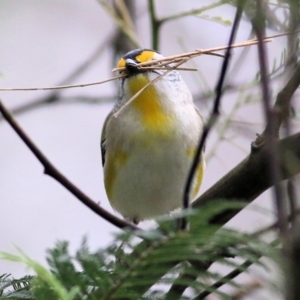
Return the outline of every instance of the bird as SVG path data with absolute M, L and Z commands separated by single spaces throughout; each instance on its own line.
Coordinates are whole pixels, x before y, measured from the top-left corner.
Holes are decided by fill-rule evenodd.
M 118 94 L 112 110 L 105 119 L 101 136 L 101 148 L 105 190 L 109 201 L 114 210 L 121 214 L 125 219 L 137 224 L 142 221 L 154 219 L 164 214 L 168 214 L 182 206 L 184 189 L 200 137 L 203 130 L 203 119 L 198 109 L 194 104 L 191 92 L 178 72 L 174 69 L 170 71 L 159 69 L 146 70 L 140 67 L 139 63 L 155 61 L 165 57 L 158 52 L 150 49 L 136 49 L 127 53 L 119 60 L 118 67 L 124 69 L 119 72 L 125 76 L 119 79 Z M 202 155 L 194 177 L 190 196 L 194 199 L 200 188 L 205 168 L 204 152 Z M 165 74 L 141 92 L 144 87 L 163 73 Z

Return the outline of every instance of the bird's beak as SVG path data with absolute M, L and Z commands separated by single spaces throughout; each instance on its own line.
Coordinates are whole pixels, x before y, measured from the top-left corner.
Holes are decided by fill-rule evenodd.
M 130 73 L 137 73 L 141 71 L 141 70 L 138 64 L 135 60 L 131 59 L 127 59 L 126 62 L 125 66 L 126 70 Z

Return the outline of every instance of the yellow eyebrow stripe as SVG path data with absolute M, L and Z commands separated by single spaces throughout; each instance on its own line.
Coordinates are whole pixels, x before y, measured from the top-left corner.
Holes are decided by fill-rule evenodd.
M 149 61 L 150 60 L 154 57 L 155 52 L 147 50 L 144 51 L 140 54 L 136 56 L 136 60 L 140 62 L 140 63 Z
M 134 58 L 140 63 L 149 61 L 154 57 L 155 53 L 155 52 L 148 50 L 144 50 L 146 51 L 143 51 L 138 55 Z M 123 58 L 121 58 L 118 63 L 118 68 L 124 68 L 126 65 L 126 60 Z

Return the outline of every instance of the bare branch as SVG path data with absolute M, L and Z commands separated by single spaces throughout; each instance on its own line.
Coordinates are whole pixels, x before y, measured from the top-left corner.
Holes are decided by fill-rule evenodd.
M 129 25 L 126 19 L 125 20 L 116 13 L 113 8 L 108 5 L 107 1 L 103 0 L 97 0 L 102 7 L 108 14 L 113 20 L 118 27 L 128 38 L 132 43 L 134 45 L 137 47 L 139 47 L 139 43 L 137 38 L 136 33 L 131 27 L 132 23 L 130 21 Z
M 191 168 L 188 175 L 184 191 L 183 198 L 183 209 L 187 209 L 190 205 L 190 194 L 193 181 L 197 168 L 200 162 L 201 156 L 205 146 L 205 142 L 207 138 L 211 129 L 215 123 L 219 115 L 219 110 L 220 102 L 223 92 L 223 85 L 225 78 L 226 73 L 228 68 L 231 55 L 231 46 L 234 41 L 242 15 L 245 1 L 240 1 L 236 12 L 234 21 L 229 40 L 224 60 L 222 66 L 219 79 L 216 88 L 216 95 L 213 108 L 209 119 L 205 125 L 201 136 L 199 142 Z M 181 229 L 185 229 L 187 224 L 185 219 L 182 219 Z
M 137 36 L 136 25 L 136 2 L 131 0 L 114 0 L 112 2 L 113 8 L 116 14 L 120 20 L 122 20 L 134 35 Z M 112 61 L 113 67 L 116 61 L 121 56 L 133 49 L 137 47 L 137 44 L 135 43 L 124 33 L 123 28 L 118 28 L 117 31 L 116 37 L 113 42 L 112 46 L 113 50 Z
M 19 136 L 31 151 L 44 167 L 44 173 L 50 176 L 56 180 L 61 184 L 77 198 L 82 203 L 88 207 L 99 216 L 103 218 L 110 223 L 121 229 L 128 228 L 132 230 L 143 230 L 131 223 L 117 217 L 104 209 L 86 195 L 76 186 L 66 178 L 63 174 L 59 172 L 38 148 L 23 130 L 6 108 L 0 100 L 0 110 L 3 116 Z
M 262 135 L 255 141 L 256 146 L 259 139 L 262 143 L 266 142 L 266 148 L 270 151 L 267 160 L 269 166 L 270 176 L 273 182 L 274 187 L 273 190 L 274 198 L 277 210 L 278 224 L 282 237 L 288 238 L 288 225 L 286 217 L 287 215 L 286 209 L 284 203 L 283 192 L 280 183 L 280 178 L 279 157 L 276 145 L 276 139 L 278 135 L 274 127 L 274 116 L 272 112 L 269 81 L 268 74 L 268 56 L 263 42 L 265 35 L 265 13 L 264 13 L 266 4 L 260 0 L 256 0 L 256 5 L 257 9 L 255 18 L 252 20 L 253 28 L 259 41 L 258 46 L 258 54 L 261 78 L 262 102 L 265 116 L 266 128 Z
M 299 280 L 300 276 L 300 243 L 299 226 L 299 222 L 297 222 L 292 230 L 293 230 L 292 241 L 292 247 L 290 255 L 290 259 L 291 263 L 289 267 L 289 269 L 287 273 L 288 277 L 286 281 L 287 285 L 286 287 L 287 295 L 286 299 L 291 300 L 299 300 L 300 290 Z
M 274 114 L 273 123 L 273 127 L 275 132 L 278 132 L 282 124 L 282 123 L 289 115 L 290 101 L 291 103 L 292 96 L 300 85 L 300 64 L 296 64 L 295 70 L 290 79 L 284 88 L 278 93 L 275 104 L 273 110 L 273 116 Z M 268 130 L 267 127 L 271 127 L 271 124 L 267 124 L 266 130 L 265 128 L 263 135 L 265 135 Z
M 153 0 L 149 0 L 148 6 L 149 8 L 149 13 L 151 22 L 152 38 L 152 49 L 157 50 L 159 50 L 159 37 L 161 25 L 163 24 L 163 21 L 157 18 L 156 14 L 155 5 L 155 1 Z
M 189 274 L 182 272 L 184 273 L 179 274 L 178 278 L 175 280 L 165 297 L 165 300 L 171 300 L 182 299 L 182 295 L 188 286 L 187 285 L 183 285 L 182 282 L 186 280 L 188 282 L 197 280 L 198 276 L 199 275 L 193 274 Z M 181 262 L 186 264 L 189 262 Z
M 118 75 L 111 78 L 101 81 L 88 83 L 80 84 L 69 85 L 65 85 L 50 87 L 39 87 L 21 88 L 0 88 L 0 91 L 31 91 L 46 90 L 50 90 L 65 89 L 72 88 L 85 87 L 89 86 L 98 85 L 108 82 L 116 80 L 121 78 L 125 76 L 123 75 Z
M 205 50 L 199 49 L 194 51 L 172 56 L 166 57 L 152 61 L 143 62 L 137 65 L 142 69 L 143 67 L 151 65 L 153 70 L 155 66 L 159 69 L 166 65 L 165 70 L 170 69 L 175 67 L 166 66 L 172 63 L 181 62 L 179 63 L 185 62 L 190 59 L 199 56 L 203 54 L 216 56 L 220 57 L 224 57 L 224 55 L 216 52 L 223 50 L 229 50 L 228 46 L 223 46 L 219 47 L 211 48 Z M 0 88 L 0 91 L 27 91 L 50 90 L 63 89 L 83 87 L 102 84 L 107 82 L 116 80 L 125 76 L 125 74 L 121 74 L 116 76 L 102 81 L 87 83 L 68 85 L 65 84 L 56 86 L 48 87 L 32 87 L 24 88 L 20 87 L 14 88 Z M 249 40 L 244 42 L 231 45 L 230 49 L 231 48 L 245 47 L 254 45 L 258 44 L 258 40 Z M 263 39 L 263 43 L 270 42 L 273 40 L 267 37 Z M 115 68 L 111 71 L 123 71 L 126 69 L 125 68 Z M 180 68 L 179 70 L 193 71 L 196 69 L 186 68 Z M 77 77 L 77 74 L 73 75 Z M 148 67 L 144 70 L 149 69 Z M 276 36 L 281 36 L 280 34 Z
M 105 48 L 112 43 L 112 42 L 116 37 L 116 33 L 108 36 L 105 40 L 100 43 L 88 58 L 87 58 L 71 71 L 58 85 L 65 85 L 73 81 L 90 67 L 100 56 Z M 57 103 L 61 101 L 60 95 L 61 91 L 60 90 L 54 91 L 43 97 L 34 100 L 28 103 L 21 105 L 17 107 L 11 111 L 14 115 L 30 111 L 30 110 L 42 107 L 46 105 L 51 104 Z M 1 115 L 0 120 L 4 120 Z M 81 96 L 77 96 L 78 99 Z
M 218 1 L 218 2 L 203 6 L 200 8 L 194 9 L 176 14 L 160 19 L 160 21 L 161 23 L 172 20 L 176 20 L 176 19 L 188 16 L 195 15 L 199 15 L 205 11 L 215 8 L 224 4 L 224 1 L 222 0 L 220 1 Z
M 268 161 L 269 151 L 265 145 L 259 149 L 252 150 L 251 154 L 240 163 L 191 204 L 193 208 L 198 208 L 214 201 L 226 200 L 227 201 L 240 201 L 245 203 L 249 203 L 273 185 L 270 172 L 268 168 Z M 281 174 L 281 181 L 290 178 L 295 175 L 300 173 L 300 133 L 297 133 L 281 140 L 276 143 L 280 159 L 279 163 Z M 234 216 L 242 209 L 238 209 L 225 212 L 211 220 L 211 224 L 216 224 L 223 225 L 230 220 Z
M 216 52 L 218 52 L 224 50 L 228 50 L 228 44 L 227 46 L 223 46 L 205 49 L 199 49 L 181 54 L 174 55 L 155 60 L 148 61 L 138 64 L 139 67 L 143 66 L 154 65 L 163 66 L 161 65 L 173 63 L 183 60 L 181 59 L 188 59 L 192 58 L 197 57 L 204 54 L 207 55 L 212 55 L 222 57 L 224 57 L 224 55 Z M 252 46 L 258 44 L 258 40 L 254 39 L 252 40 L 245 41 L 240 43 L 232 44 L 230 48 L 236 48 Z M 265 43 L 269 42 L 273 42 L 272 37 L 266 37 L 264 40 Z M 125 66 L 121 68 L 115 68 L 112 70 L 113 72 L 117 71 L 121 71 L 125 70 Z M 286 33 L 282 35 L 286 35 L 290 33 Z M 283 36 L 281 35 L 275 35 L 278 36 Z
M 224 285 L 242 273 L 249 267 L 253 264 L 253 262 L 248 260 L 243 263 L 237 268 L 233 270 L 225 276 L 216 282 L 211 286 L 211 288 L 216 289 Z M 206 290 L 204 290 L 196 296 L 193 300 L 199 300 L 204 299 L 213 292 Z
M 42 98 L 37 101 L 33 101 L 17 107 L 11 110 L 11 113 L 14 115 L 21 114 L 26 112 L 31 111 L 50 105 L 57 105 L 76 104 L 80 103 L 85 104 L 99 104 L 112 102 L 116 99 L 115 98 L 114 96 L 88 96 L 84 95 L 68 96 L 63 97 L 58 94 L 54 94 L 52 99 L 47 97 L 43 98 Z M 4 120 L 4 119 L 1 114 L 0 117 L 0 121 Z
M 118 117 L 134 100 L 135 99 L 148 88 L 163 77 L 165 76 L 173 70 L 177 68 L 177 66 L 178 66 L 186 62 L 187 59 L 183 59 L 183 60 L 179 62 L 172 68 L 161 74 L 151 81 L 150 81 L 142 88 L 127 101 L 117 112 L 113 114 L 114 117 Z

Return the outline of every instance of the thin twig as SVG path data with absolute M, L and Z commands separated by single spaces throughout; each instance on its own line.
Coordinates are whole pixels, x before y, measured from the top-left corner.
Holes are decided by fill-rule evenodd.
M 162 24 L 162 21 L 157 18 L 155 8 L 155 1 L 153 0 L 149 0 L 148 4 L 149 8 L 149 13 L 151 22 L 152 38 L 152 49 L 157 50 L 159 49 L 159 34 L 160 28 Z
M 101 42 L 91 54 L 90 56 L 85 59 L 70 72 L 58 85 L 65 85 L 72 82 L 79 76 L 85 72 L 100 56 L 103 52 L 103 50 L 107 48 L 107 45 L 110 45 L 116 38 L 116 33 L 112 33 L 114 34 L 109 35 L 105 40 Z M 61 90 L 55 91 L 55 90 L 49 93 L 42 97 L 26 103 L 22 104 L 11 110 L 14 115 L 22 113 L 47 105 L 52 104 L 59 103 L 61 99 L 60 96 Z M 2 121 L 4 117 L 0 116 L 0 121 Z M 81 96 L 76 96 L 79 97 Z
M 89 86 L 102 84 L 108 82 L 116 80 L 121 78 L 125 76 L 123 75 L 119 75 L 112 77 L 112 78 L 97 82 L 88 83 L 84 84 L 66 85 L 57 86 L 53 87 L 42 87 L 24 88 L 0 88 L 0 91 L 30 91 L 47 90 L 66 89 L 70 88 L 85 87 Z
M 299 1 L 289 1 L 289 10 L 290 14 L 289 21 L 289 32 L 295 32 L 287 37 L 287 58 L 285 72 L 289 75 L 294 72 L 295 66 L 298 66 L 299 38 L 296 32 L 299 28 L 300 24 L 300 17 L 299 13 L 300 5 Z M 291 233 L 292 237 L 298 230 L 297 226 L 298 226 L 296 211 L 298 206 L 297 199 L 297 191 L 295 187 L 296 185 L 296 179 L 292 178 L 287 181 L 286 189 L 287 191 L 287 195 L 286 197 L 289 203 L 289 211 L 291 218 L 290 223 Z M 284 132 L 285 136 L 289 136 L 291 133 L 291 121 L 289 117 L 290 105 L 290 101 L 282 102 L 282 106 L 280 111 L 283 119 L 284 125 Z M 275 114 L 275 121 L 279 120 Z M 300 73 L 298 79 L 300 82 Z M 294 262 L 291 263 L 294 264 Z
M 160 22 L 164 22 L 177 19 L 180 18 L 193 15 L 198 15 L 207 10 L 215 8 L 224 4 L 224 1 L 222 0 L 217 2 L 209 5 L 204 6 L 200 8 L 194 9 L 176 14 L 163 18 L 160 19 Z
M 224 55 L 216 52 L 223 50 L 228 50 L 228 46 L 222 46 L 206 49 L 198 49 L 194 51 L 172 56 L 166 57 L 152 61 L 144 62 L 137 65 L 142 68 L 144 66 L 148 66 L 152 65 L 152 69 L 160 69 L 162 66 L 177 62 L 182 61 L 182 59 L 190 59 L 204 54 L 207 55 L 211 55 L 220 57 L 224 57 Z M 49 87 L 41 87 L 19 88 L 0 88 L 0 91 L 27 91 L 50 90 L 62 89 L 73 88 L 84 87 L 101 84 L 121 78 L 126 76 L 124 73 L 119 75 L 102 81 L 96 82 L 79 84 L 71 85 L 64 85 Z M 249 40 L 241 43 L 233 44 L 231 48 L 245 47 L 254 45 L 258 44 L 258 40 Z M 264 43 L 268 42 L 272 42 L 272 38 L 288 35 L 293 33 L 286 33 L 282 34 L 279 34 L 264 38 L 263 41 Z M 182 68 L 177 70 L 189 71 L 193 71 L 196 69 L 190 68 Z M 115 68 L 111 71 L 124 71 L 126 68 Z M 154 67 L 157 66 L 157 68 Z
M 159 63 L 163 63 L 164 61 L 166 65 L 171 63 L 180 62 L 184 59 L 186 61 L 189 59 L 199 56 L 203 54 L 212 55 L 222 57 L 225 55 L 218 53 L 214 53 L 221 50 L 227 49 L 228 46 L 224 46 L 220 47 L 217 47 L 204 50 L 199 49 L 192 52 L 166 57 L 158 60 L 145 62 L 138 64 L 139 67 L 147 66 L 152 65 L 154 70 L 156 65 L 159 70 L 164 64 L 157 65 Z M 89 83 L 69 85 L 65 85 L 50 87 L 41 87 L 19 88 L 0 88 L 0 91 L 30 91 L 47 90 L 51 90 L 73 88 L 84 87 L 101 84 L 115 80 L 126 76 L 124 73 L 119 75 L 102 81 Z M 232 45 L 232 48 L 243 47 L 255 45 L 259 42 L 255 40 L 251 40 L 241 43 Z M 115 68 L 111 71 L 124 71 L 126 68 Z M 264 42 L 271 42 L 272 40 L 268 38 L 264 38 Z M 189 68 L 183 68 L 183 70 L 187 70 Z
M 299 49 L 299 38 L 297 30 L 299 30 L 300 22 L 300 14 L 299 16 L 300 5 L 299 1 L 296 1 L 293 0 L 289 1 L 289 25 L 288 23 L 289 31 L 293 34 L 290 34 L 287 38 L 287 54 L 286 69 L 287 73 L 292 72 L 293 72 L 294 67 L 297 63 L 298 61 Z
M 222 57 L 224 57 L 224 55 L 219 53 L 215 53 L 217 52 L 228 49 L 228 46 L 219 46 L 221 47 L 217 47 L 205 49 L 199 49 L 189 52 L 166 57 L 152 61 L 143 62 L 137 65 L 140 67 L 142 66 L 153 65 L 158 65 L 156 64 L 161 63 L 165 62 L 167 64 L 173 63 L 179 61 L 183 58 L 193 58 L 204 54 L 207 55 L 214 55 Z M 253 39 L 251 40 L 250 40 L 238 43 L 232 45 L 231 48 L 235 48 L 246 47 L 259 44 L 257 39 Z M 266 37 L 263 40 L 264 43 L 272 42 L 274 37 L 275 38 L 285 36 L 292 34 L 294 34 L 290 32 L 279 34 L 278 34 Z M 117 71 L 121 71 L 125 70 L 125 66 L 121 68 L 115 68 L 112 70 L 113 72 Z M 295 32 L 299 34 L 299 31 Z M 159 64 L 160 66 L 164 64 Z
M 200 208 L 208 204 L 215 203 L 219 201 L 238 201 L 242 203 L 250 203 L 265 191 L 273 185 L 267 162 L 269 154 L 267 147 L 262 147 L 260 151 L 254 152 L 253 151 L 241 162 L 192 203 L 192 208 Z M 281 176 L 281 181 L 290 178 L 295 175 L 300 173 L 300 132 L 276 142 L 279 151 Z M 227 222 L 242 209 L 233 209 L 220 213 L 210 220 L 210 224 L 223 225 Z
M 96 96 L 77 95 L 75 96 L 67 96 L 56 98 L 57 96 L 54 95 L 52 100 L 47 97 L 44 99 L 40 99 L 37 101 L 33 101 L 19 106 L 15 108 L 10 111 L 13 115 L 16 115 L 24 113 L 28 111 L 31 111 L 35 109 L 41 108 L 47 105 L 55 105 L 76 104 L 80 103 L 87 104 L 99 104 L 112 102 L 116 99 L 115 98 L 114 96 L 100 96 L 102 97 Z M 0 121 L 4 120 L 4 119 L 1 114 L 0 117 Z
M 155 66 L 153 67 L 140 67 L 141 70 L 174 70 L 174 67 L 160 66 L 162 67 Z M 198 69 L 196 68 L 177 68 L 176 66 L 176 70 L 183 71 L 198 71 Z
M 287 192 L 287 199 L 289 202 L 289 209 L 291 217 L 290 221 L 291 223 L 291 227 L 295 229 L 295 227 L 297 223 L 297 215 L 296 213 L 298 204 L 297 201 L 296 191 L 295 184 L 295 180 L 294 178 L 290 178 L 287 182 L 287 188 L 286 186 Z
M 135 26 L 130 13 L 129 9 L 125 3 L 124 0 L 115 0 L 114 3 L 116 9 L 120 16 L 122 20 L 126 25 L 127 28 L 131 30 L 130 31 L 135 33 L 136 36 L 136 33 Z M 119 30 L 122 31 L 121 27 Z M 126 1 L 129 2 L 131 1 Z
M 224 60 L 222 66 L 219 79 L 216 88 L 216 95 L 212 111 L 209 118 L 207 123 L 204 127 L 201 136 L 193 162 L 187 178 L 183 196 L 183 209 L 188 209 L 190 205 L 190 194 L 193 181 L 197 168 L 200 162 L 201 157 L 201 153 L 203 152 L 206 140 L 212 127 L 213 127 L 219 115 L 219 110 L 220 102 L 223 92 L 223 85 L 228 67 L 231 55 L 231 45 L 233 44 L 239 24 L 243 11 L 245 0 L 241 0 L 238 5 L 233 24 L 227 48 Z M 182 219 L 181 229 L 184 230 L 187 225 L 186 219 Z
M 160 79 L 165 76 L 170 72 L 177 68 L 177 66 L 178 66 L 186 62 L 189 59 L 182 59 L 181 61 L 167 71 L 161 74 L 154 79 L 148 83 L 135 94 L 115 113 L 114 114 L 113 116 L 117 118 L 124 109 L 130 104 L 142 93 L 148 88 Z
M 50 90 L 65 89 L 72 88 L 85 87 L 94 85 L 98 85 L 112 81 L 122 78 L 126 76 L 125 74 L 120 74 L 109 79 L 97 82 L 83 84 L 65 85 L 58 86 L 52 87 L 42 87 L 22 88 L 0 88 L 0 91 L 31 91 L 46 90 Z M 146 70 L 174 70 L 176 67 L 164 67 L 160 66 L 158 67 L 142 67 L 139 69 Z M 176 68 L 177 69 L 177 70 L 186 71 L 197 71 L 197 69 L 195 68 Z
M 215 289 L 219 288 L 224 285 L 226 284 L 239 275 L 243 272 L 254 263 L 251 261 L 247 260 L 238 267 L 216 282 L 212 285 L 211 284 L 210 288 Z M 213 292 L 206 290 L 205 290 L 201 292 L 198 295 L 192 299 L 195 300 L 200 300 L 204 299 Z
M 266 164 L 266 159 L 268 152 L 262 147 L 262 151 L 256 152 L 247 157 L 243 161 L 209 189 L 191 204 L 195 208 L 200 208 L 207 204 L 219 203 L 217 201 L 238 201 L 241 203 L 249 203 L 251 202 L 271 186 L 270 176 Z M 283 180 L 300 173 L 300 132 L 277 142 L 280 152 Z M 216 225 L 216 228 L 219 228 L 229 221 L 232 217 L 242 210 L 242 208 L 237 208 L 218 215 L 208 223 Z M 199 271 L 208 269 L 214 262 L 201 261 L 201 267 L 198 267 Z M 143 250 L 146 244 L 143 241 L 134 251 Z M 157 281 L 165 274 L 163 270 L 156 275 Z M 148 290 L 143 285 L 138 291 L 144 293 Z M 175 265 L 170 264 L 170 269 Z M 155 279 L 151 282 L 155 283 Z
M 186 285 L 182 284 L 182 281 L 188 282 L 195 281 L 198 277 L 198 275 L 194 274 L 188 274 L 183 271 L 173 283 L 171 287 L 167 293 L 164 299 L 167 300 L 171 300 L 182 299 L 182 295 L 188 286 L 188 284 Z M 189 262 L 181 262 L 186 264 Z
M 269 120 L 262 134 L 258 136 L 256 140 L 253 144 L 254 147 L 257 148 L 263 143 L 264 139 L 268 132 L 273 128 L 275 137 L 279 135 L 279 131 L 283 121 L 288 118 L 289 114 L 289 109 L 291 100 L 293 95 L 299 87 L 300 83 L 300 63 L 297 64 L 293 74 L 284 87 L 278 94 L 272 112 L 273 117 L 272 122 Z
M 114 21 L 118 27 L 131 41 L 136 47 L 139 47 L 139 43 L 135 32 L 130 28 L 130 24 L 128 24 L 127 25 L 126 20 L 121 19 L 113 9 L 108 5 L 107 1 L 103 0 L 98 0 L 98 1 L 103 8 Z
M 274 185 L 273 193 L 277 209 L 279 227 L 282 237 L 288 238 L 288 225 L 286 221 L 286 210 L 283 202 L 282 192 L 280 184 L 280 180 L 281 176 L 280 173 L 278 152 L 276 148 L 276 142 L 277 134 L 274 129 L 274 117 L 272 113 L 269 83 L 267 64 L 268 60 L 267 53 L 263 43 L 265 30 L 265 23 L 264 6 L 261 0 L 256 0 L 256 5 L 257 9 L 256 16 L 252 21 L 253 27 L 259 42 L 258 45 L 258 51 L 261 79 L 262 99 L 265 117 L 265 121 L 267 125 L 264 135 L 260 137 L 262 142 L 266 142 L 269 152 L 268 163 L 272 181 Z M 258 140 L 255 140 L 255 146 L 256 146 Z
M 115 279 L 114 285 L 109 289 L 105 295 L 104 296 L 103 294 L 101 299 L 106 300 L 110 300 L 115 298 L 114 295 L 124 284 L 129 277 L 136 271 L 137 267 L 143 263 L 149 256 L 153 251 L 167 242 L 169 237 L 162 239 L 158 239 L 155 241 L 152 240 L 142 252 L 134 252 L 135 256 L 134 255 L 134 260 L 120 276 L 119 275 L 116 281 Z M 137 250 L 137 247 L 134 249 Z M 147 277 L 147 274 L 144 275 Z M 140 281 L 143 282 L 143 280 Z M 131 255 L 133 254 L 132 252 Z
M 149 61 L 138 64 L 138 66 L 155 65 L 159 63 L 165 62 L 169 64 L 172 63 L 179 61 L 182 59 L 187 58 L 193 58 L 204 54 L 207 55 L 217 55 L 223 57 L 224 57 L 224 55 L 219 53 L 214 53 L 224 50 L 228 50 L 228 46 L 219 46 L 221 47 L 217 47 L 205 49 L 199 49 L 189 52 L 181 54 L 170 56 L 155 60 L 151 61 Z M 240 43 L 234 44 L 230 47 L 233 48 L 246 47 L 258 44 L 258 41 L 254 39 L 254 40 L 245 41 Z M 121 68 L 115 68 L 111 71 L 121 71 L 125 70 L 125 66 Z M 266 37 L 263 42 L 271 42 L 273 41 L 271 37 Z
M 254 260 L 246 260 L 246 261 L 219 280 L 212 285 L 211 288 L 215 289 L 219 288 L 224 285 L 231 281 L 235 278 L 242 273 L 253 264 L 254 264 Z M 201 292 L 192 300 L 199 300 L 204 299 L 213 292 L 207 291 L 209 290 L 205 290 Z M 278 239 L 276 239 L 269 243 L 270 248 L 271 247 L 275 247 L 280 243 Z
M 290 254 L 289 256 L 290 264 L 286 274 L 288 277 L 286 281 L 286 290 L 287 292 L 286 299 L 291 300 L 299 300 L 300 290 L 299 280 L 300 276 L 300 243 L 299 226 L 299 222 L 297 222 L 292 230 L 292 244 Z
M 112 8 L 118 18 L 123 21 L 130 30 L 137 38 L 136 21 L 136 2 L 131 0 L 113 0 L 112 3 Z M 113 51 L 112 52 L 112 62 L 115 62 L 123 54 L 128 52 L 133 49 L 137 48 L 137 46 L 124 32 L 122 27 L 117 30 L 116 38 L 111 46 Z
M 252 295 L 255 297 L 251 297 L 251 295 L 264 287 L 262 282 L 258 281 L 254 279 L 253 281 L 248 283 L 244 283 L 242 289 L 240 289 L 234 292 L 230 295 L 229 296 L 231 300 L 243 300 L 247 298 L 249 299 L 251 298 L 253 299 L 258 297 L 256 295 Z
M 251 236 L 260 236 L 278 228 L 278 220 L 273 223 L 272 224 L 258 230 L 251 234 Z M 300 208 L 296 208 L 293 212 L 290 213 L 287 219 L 287 222 L 293 222 L 294 219 L 300 215 Z
M 244 67 L 244 63 L 248 53 L 249 53 L 250 49 L 249 47 L 245 47 L 245 49 L 244 47 L 239 55 L 240 56 L 236 58 L 233 66 L 232 66 L 228 75 L 229 78 L 234 79 L 234 78 L 238 73 L 239 75 L 239 70 Z M 249 34 L 249 38 L 247 39 L 251 39 L 254 35 L 253 29 L 252 28 Z
M 143 230 L 131 223 L 119 218 L 105 210 L 94 201 L 86 195 L 76 186 L 71 182 L 61 173 L 57 170 L 54 166 L 34 143 L 25 132 L 10 113 L 6 108 L 0 100 L 0 110 L 3 116 L 31 151 L 44 167 L 44 173 L 50 176 L 56 180 L 61 184 L 78 199 L 82 203 L 88 207 L 99 216 L 103 218 L 110 223 L 117 227 L 121 229 L 128 228 L 135 231 L 137 230 L 141 231 Z
M 93 52 L 70 72 L 70 74 L 57 85 L 65 85 L 72 82 L 73 81 L 79 76 L 83 74 L 87 69 L 94 65 L 94 64 L 108 47 L 110 47 L 117 37 L 117 33 L 116 32 L 112 32 L 112 33 L 99 43 L 99 44 Z

